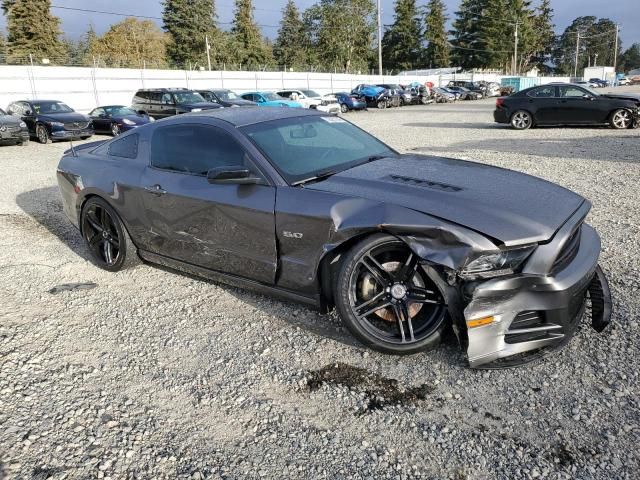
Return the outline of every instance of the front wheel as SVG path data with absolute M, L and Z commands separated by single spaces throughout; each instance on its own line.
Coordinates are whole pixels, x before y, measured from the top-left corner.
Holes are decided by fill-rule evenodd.
M 118 215 L 108 203 L 99 197 L 92 197 L 84 204 L 81 215 L 81 232 L 90 253 L 93 263 L 102 269 L 113 272 L 127 268 L 134 265 L 138 262 L 137 250 Z
M 44 125 L 40 124 L 36 126 L 36 136 L 39 143 L 43 144 L 47 144 L 49 141 L 50 137 L 47 129 Z
M 345 104 L 341 104 L 340 108 L 342 113 L 347 113 L 349 110 L 348 106 Z
M 111 126 L 111 133 L 113 137 L 118 136 L 121 132 L 120 126 L 116 123 L 114 121 Z
M 514 129 L 519 130 L 523 130 L 527 129 L 531 127 L 533 123 L 533 119 L 530 113 L 523 110 L 519 110 L 514 113 L 511 118 L 511 124 Z
M 630 111 L 626 109 L 616 109 L 611 115 L 610 120 L 610 124 L 612 128 L 617 129 L 627 129 L 632 125 L 633 119 L 632 115 Z
M 334 295 L 337 310 L 349 331 L 362 343 L 378 351 L 391 354 L 411 354 L 431 349 L 438 345 L 446 324 L 445 320 L 447 309 L 443 295 L 428 270 L 420 265 L 418 256 L 409 249 L 405 243 L 389 235 L 379 234 L 365 239 L 353 247 L 346 255 L 341 265 Z
M 377 102 L 377 108 L 379 109 L 383 109 L 387 108 L 387 102 L 385 100 L 381 100 Z

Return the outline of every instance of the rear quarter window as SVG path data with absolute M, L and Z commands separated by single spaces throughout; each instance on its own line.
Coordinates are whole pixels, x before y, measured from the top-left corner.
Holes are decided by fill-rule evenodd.
M 137 158 L 138 152 L 139 134 L 132 134 L 113 141 L 108 144 L 107 151 L 107 155 L 123 158 L 133 159 Z

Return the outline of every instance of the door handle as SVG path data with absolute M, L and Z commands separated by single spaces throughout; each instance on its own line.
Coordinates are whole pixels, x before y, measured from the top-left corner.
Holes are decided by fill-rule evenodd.
M 156 185 L 145 187 L 144 186 L 144 190 L 150 193 L 158 196 L 163 195 L 167 193 L 167 191 L 163 189 L 162 188 L 159 184 L 154 184 Z

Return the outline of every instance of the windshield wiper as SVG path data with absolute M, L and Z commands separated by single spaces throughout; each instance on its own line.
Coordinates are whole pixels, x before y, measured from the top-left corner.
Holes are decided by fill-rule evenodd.
M 339 172 L 336 170 L 331 170 L 329 171 L 323 172 L 316 175 L 312 177 L 294 182 L 290 185 L 295 186 L 302 185 L 313 182 L 322 180 L 327 178 Z

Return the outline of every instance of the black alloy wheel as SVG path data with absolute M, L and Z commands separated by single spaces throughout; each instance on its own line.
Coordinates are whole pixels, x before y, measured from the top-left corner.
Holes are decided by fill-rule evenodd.
M 47 144 L 49 141 L 50 136 L 47 129 L 44 125 L 40 124 L 39 123 L 36 127 L 36 136 L 38 140 L 39 143 L 43 144 Z
M 92 197 L 87 201 L 82 210 L 81 219 L 81 232 L 89 250 L 93 261 L 99 267 L 112 272 L 126 268 L 137 261 L 137 252 L 133 244 L 116 212 L 103 200 L 97 197 Z
M 111 133 L 113 137 L 118 136 L 121 132 L 120 126 L 115 122 L 113 122 L 111 126 Z
M 389 235 L 376 235 L 363 240 L 347 253 L 341 267 L 335 293 L 336 306 L 345 325 L 358 340 L 376 350 L 393 354 L 411 354 L 430 349 L 436 346 L 446 325 L 445 320 L 447 309 L 445 300 L 437 284 L 420 263 L 420 258 L 401 241 Z

